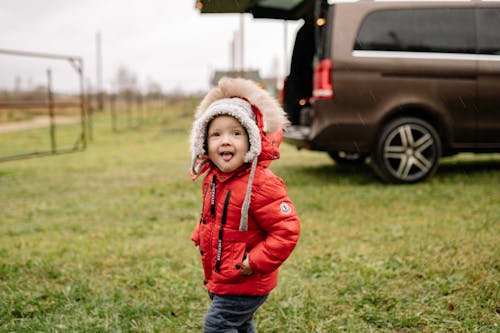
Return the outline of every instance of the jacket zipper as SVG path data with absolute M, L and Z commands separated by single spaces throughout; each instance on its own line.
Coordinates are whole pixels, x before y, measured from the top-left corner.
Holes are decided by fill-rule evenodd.
M 224 230 L 224 227 L 226 223 L 227 216 L 227 212 L 231 191 L 228 191 L 228 192 L 225 198 L 221 222 L 221 226 L 219 231 L 218 240 L 217 254 L 215 272 L 220 272 L 221 261 L 222 253 L 222 242 Z
M 211 208 L 210 210 L 211 218 L 215 218 L 215 214 L 216 210 L 215 208 L 216 190 L 216 177 L 217 176 L 213 175 L 212 182 L 210 186 L 211 188 Z

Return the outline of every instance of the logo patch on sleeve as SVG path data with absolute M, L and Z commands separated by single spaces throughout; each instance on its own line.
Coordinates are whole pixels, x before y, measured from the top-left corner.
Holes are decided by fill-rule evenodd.
M 280 209 L 282 214 L 287 215 L 285 214 L 290 214 L 292 210 L 291 206 L 285 202 L 282 202 L 280 205 Z

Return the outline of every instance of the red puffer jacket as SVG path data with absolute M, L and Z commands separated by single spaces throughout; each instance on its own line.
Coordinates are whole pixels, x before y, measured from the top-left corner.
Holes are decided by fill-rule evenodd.
M 228 295 L 266 295 L 277 285 L 278 268 L 292 252 L 299 238 L 300 224 L 294 205 L 288 197 L 283 181 L 267 168 L 269 161 L 260 160 L 255 171 L 248 217 L 248 231 L 239 231 L 241 212 L 251 167 L 247 164 L 232 173 L 223 173 L 214 167 L 209 171 L 203 180 L 203 203 L 202 216 L 191 237 L 200 250 L 205 278 L 204 282 L 210 293 Z M 246 276 L 242 274 L 241 264 L 248 253 L 249 261 L 253 273 Z

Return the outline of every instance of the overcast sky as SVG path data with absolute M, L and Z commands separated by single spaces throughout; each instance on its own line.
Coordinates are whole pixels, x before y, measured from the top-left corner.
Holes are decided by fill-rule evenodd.
M 210 76 L 214 69 L 230 69 L 230 43 L 240 25 L 240 14 L 200 14 L 194 7 L 195 0 L 0 0 L 0 49 L 16 50 L 81 56 L 84 60 L 85 82 L 91 86 L 96 86 L 96 34 L 100 32 L 102 41 L 103 87 L 108 90 L 113 89 L 117 71 L 122 66 L 137 76 L 140 87 L 144 90 L 150 81 L 160 84 L 164 91 L 180 90 L 187 92 L 207 89 Z M 261 74 L 265 76 L 276 73 L 284 75 L 285 29 L 282 21 L 266 20 L 255 20 L 247 13 L 244 17 L 245 43 L 244 63 L 247 68 L 259 69 Z M 73 69 L 66 61 L 41 60 L 0 54 L 0 89 L 13 88 L 16 82 L 22 88 L 46 83 L 47 69 L 51 68 L 54 88 L 59 89 L 77 89 L 79 81 Z M 291 51 L 295 33 L 301 22 L 289 22 L 288 27 L 288 57 Z

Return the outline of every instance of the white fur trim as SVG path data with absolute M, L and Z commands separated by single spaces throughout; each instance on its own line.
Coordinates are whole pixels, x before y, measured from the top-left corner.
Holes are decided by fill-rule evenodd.
M 271 96 L 269 92 L 262 88 L 254 82 L 250 80 L 239 78 L 232 78 L 224 77 L 219 81 L 218 86 L 209 91 L 201 102 L 196 111 L 195 118 L 199 118 L 214 101 L 225 98 L 238 97 L 245 98 L 259 109 L 263 116 L 264 127 L 263 130 L 267 133 L 272 133 L 280 129 L 284 129 L 289 123 L 286 114 L 276 99 Z
M 249 163 L 261 153 L 261 139 L 260 132 L 256 123 L 254 114 L 249 103 L 239 98 L 223 98 L 212 103 L 198 119 L 194 122 L 191 134 L 191 148 L 193 155 L 193 163 L 202 156 L 207 153 L 204 148 L 209 122 L 216 117 L 222 115 L 229 115 L 237 119 L 247 131 L 249 139 L 249 149 L 244 158 L 244 162 Z

